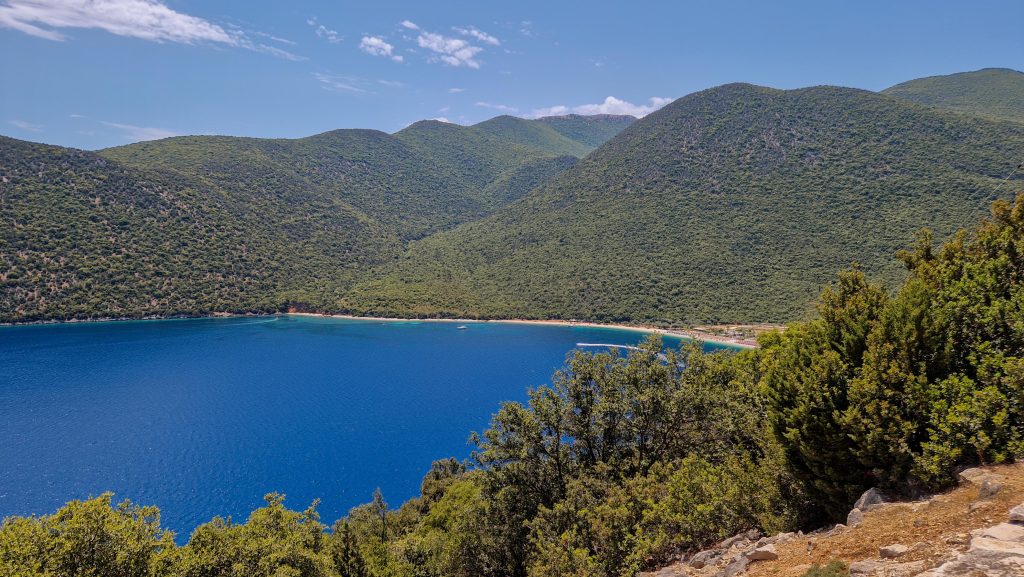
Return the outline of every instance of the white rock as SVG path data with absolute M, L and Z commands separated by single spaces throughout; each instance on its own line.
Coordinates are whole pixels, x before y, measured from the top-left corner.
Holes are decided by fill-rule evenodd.
M 876 488 L 871 488 L 863 493 L 854 504 L 854 509 L 859 509 L 862 511 L 868 511 L 877 506 L 886 503 L 888 500 L 884 494 Z
M 972 536 L 987 538 L 1017 543 L 1024 543 L 1024 526 L 1010 523 L 1002 523 L 994 526 L 971 531 Z
M 970 543 L 970 552 L 977 552 L 981 551 L 1022 556 L 1024 556 L 1024 543 L 1020 543 L 992 538 L 986 537 L 974 537 Z
M 1009 510 L 1009 519 L 1011 523 L 1024 523 L 1024 503 L 1023 503 Z
M 778 555 L 773 544 L 768 544 L 750 551 L 746 553 L 746 558 L 752 561 L 773 560 L 777 559 Z
M 864 519 L 864 515 L 863 511 L 857 508 L 853 508 L 848 515 L 847 520 L 847 526 L 854 527 L 858 527 L 862 523 Z

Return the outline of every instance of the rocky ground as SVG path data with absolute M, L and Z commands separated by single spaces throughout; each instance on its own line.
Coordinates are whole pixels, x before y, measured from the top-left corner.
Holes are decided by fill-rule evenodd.
M 913 502 L 887 502 L 885 496 L 874 490 L 866 492 L 851 511 L 846 523 L 806 534 L 793 532 L 766 537 L 752 531 L 729 538 L 710 549 L 687 556 L 674 564 L 641 577 L 800 577 L 814 564 L 825 565 L 836 558 L 848 565 L 851 577 L 1024 577 L 1024 464 L 962 471 L 960 487 L 948 493 Z

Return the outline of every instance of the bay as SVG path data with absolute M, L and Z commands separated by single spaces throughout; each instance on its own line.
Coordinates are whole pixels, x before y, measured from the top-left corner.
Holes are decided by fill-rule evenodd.
M 418 493 L 419 483 L 434 459 L 469 457 L 468 433 L 482 430 L 503 401 L 525 400 L 527 388 L 545 384 L 577 343 L 636 344 L 645 337 L 636 331 L 596 327 L 485 323 L 400 322 L 295 316 L 83 323 L 0 327 L 0 517 L 50 513 L 70 499 L 82 499 L 112 490 L 116 498 L 160 507 L 164 524 L 182 537 L 217 514 L 243 521 L 269 491 L 283 492 L 291 508 L 300 509 L 319 498 L 322 519 L 328 524 L 370 497 L 377 486 L 393 507 Z M 667 347 L 679 347 L 680 339 L 666 338 Z

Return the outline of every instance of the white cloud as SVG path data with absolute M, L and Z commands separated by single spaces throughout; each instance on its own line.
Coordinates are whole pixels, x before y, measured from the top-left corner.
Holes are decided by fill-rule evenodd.
M 389 80 L 379 79 L 377 83 L 385 86 L 397 88 L 399 87 L 403 87 L 406 85 L 402 82 Z
M 200 18 L 175 11 L 158 0 L 0 0 L 0 27 L 10 28 L 37 37 L 55 41 L 63 41 L 69 39 L 62 30 L 75 28 L 86 29 L 99 29 L 120 36 L 136 38 L 160 43 L 169 42 L 188 44 L 213 43 L 265 53 L 291 60 L 305 59 L 289 52 L 253 41 L 240 29 L 224 27 Z
M 451 121 L 446 117 L 436 117 L 431 119 L 432 120 L 441 122 L 446 123 L 451 123 Z
M 502 104 L 498 104 L 480 101 L 474 103 L 476 106 L 498 110 L 504 112 L 513 113 L 518 112 L 518 109 L 514 107 Z
M 453 29 L 463 35 L 472 37 L 485 43 L 494 46 L 500 45 L 500 42 L 497 38 L 482 31 L 473 26 L 466 28 L 453 27 Z
M 549 107 L 534 109 L 530 115 L 533 118 L 537 118 L 549 116 L 563 116 L 571 113 L 570 108 L 564 105 L 558 105 Z
M 417 37 L 418 45 L 435 53 L 434 59 L 454 67 L 465 66 L 475 69 L 480 68 L 480 63 L 474 58 L 483 49 L 458 38 L 447 37 L 440 34 L 423 31 Z
M 359 86 L 365 82 L 363 79 L 352 77 L 322 73 L 314 73 L 313 76 L 322 84 L 324 89 L 337 92 L 373 94 L 372 92 Z
M 420 30 L 419 26 L 412 22 L 408 20 L 404 20 L 399 24 L 402 26 L 407 29 L 414 30 Z
M 453 94 L 457 93 L 461 93 L 465 91 L 466 90 L 464 88 L 454 87 L 448 89 L 448 92 Z
M 394 46 L 386 42 L 383 38 L 371 36 L 363 36 L 359 45 L 359 49 L 371 55 L 386 57 L 396 62 L 403 62 L 403 56 L 393 54 Z
M 20 129 L 24 131 L 34 132 L 38 132 L 42 130 L 41 126 L 24 120 L 16 119 L 12 119 L 7 121 L 7 123 Z
M 610 114 L 615 115 L 630 115 L 638 117 L 642 117 L 657 110 L 673 101 L 671 98 L 655 97 L 650 98 L 647 104 L 640 105 L 609 96 L 603 102 L 595 104 L 586 104 L 570 107 L 563 105 L 534 109 L 529 116 L 533 118 L 561 115 L 572 113 L 584 115 Z
M 317 17 L 314 16 L 307 19 L 307 24 L 313 28 L 315 33 L 317 36 L 326 40 L 330 43 L 339 43 L 343 41 L 343 37 L 335 30 L 329 28 L 318 22 Z
M 255 34 L 260 36 L 280 43 L 285 44 L 292 46 L 296 46 L 299 44 L 297 42 L 284 38 L 276 36 L 262 32 L 255 32 Z
M 220 43 L 240 47 L 239 38 L 217 25 L 200 18 L 177 12 L 155 0 L 4 0 L 0 7 L 0 26 L 11 28 L 35 36 L 51 40 L 62 41 L 67 37 L 58 30 L 69 28 L 96 28 L 118 35 L 160 42 L 175 42 L 189 44 L 204 42 Z
M 103 125 L 120 130 L 125 136 L 134 141 L 138 141 L 155 140 L 179 135 L 176 132 L 164 129 L 151 127 L 144 127 L 127 124 L 104 121 L 101 121 Z

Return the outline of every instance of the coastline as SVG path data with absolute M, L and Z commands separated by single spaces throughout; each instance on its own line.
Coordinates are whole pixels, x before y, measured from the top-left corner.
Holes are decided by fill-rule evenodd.
M 300 312 L 260 313 L 225 313 L 221 312 L 202 315 L 187 315 L 128 317 L 110 317 L 83 319 L 51 320 L 38 320 L 26 322 L 0 322 L 0 327 L 11 327 L 41 325 L 139 321 L 178 320 L 213 318 L 253 318 L 287 316 L 301 316 L 355 320 L 390 322 L 407 322 L 464 323 L 492 323 L 605 328 L 630 331 L 646 334 L 657 334 L 690 340 L 697 340 L 742 349 L 750 349 L 758 347 L 756 341 L 720 335 L 704 331 L 691 329 L 668 329 L 644 325 L 636 325 L 564 320 L 441 318 L 413 318 L 360 316 L 343 314 Z
M 340 314 L 297 312 L 288 312 L 288 316 L 302 316 L 356 320 L 391 322 L 409 322 L 468 323 L 517 324 L 559 326 L 570 326 L 594 328 L 605 328 L 632 331 L 647 334 L 657 334 L 690 340 L 696 340 L 744 349 L 750 349 L 758 347 L 756 341 L 723 336 L 696 330 L 668 329 L 650 326 L 602 323 L 583 321 L 518 319 L 498 319 L 488 320 L 461 318 L 411 318 L 360 316 Z

